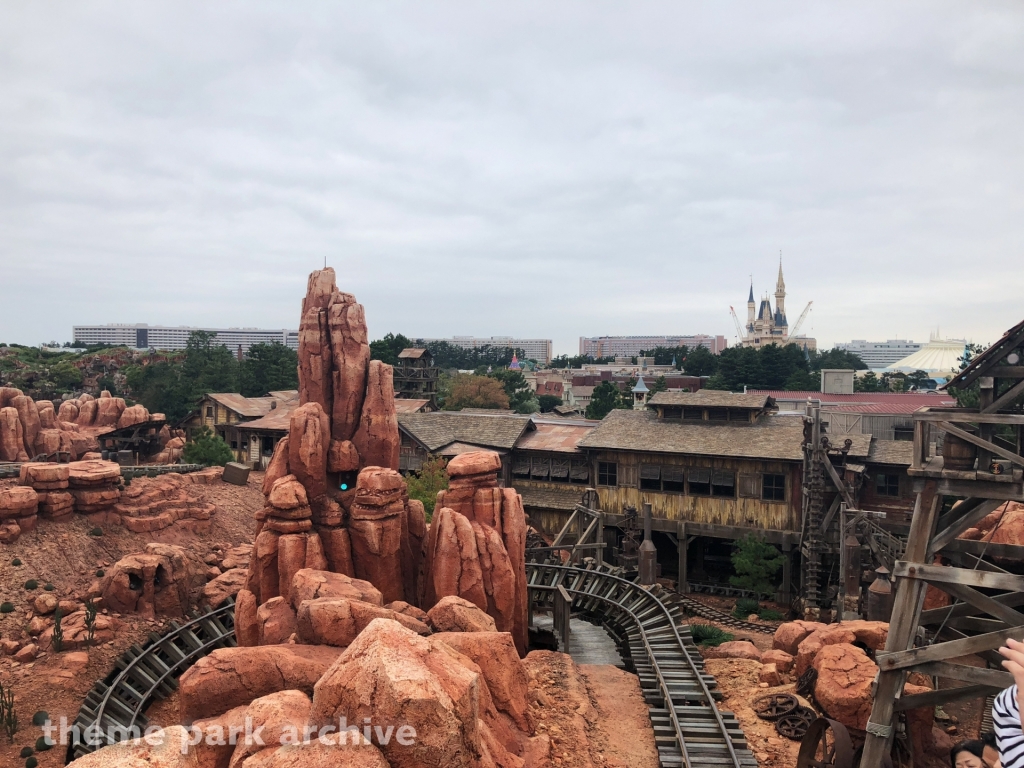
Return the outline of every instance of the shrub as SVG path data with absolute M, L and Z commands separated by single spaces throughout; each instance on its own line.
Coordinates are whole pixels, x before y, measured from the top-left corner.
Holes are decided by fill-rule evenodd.
M 774 577 L 782 566 L 785 558 L 778 549 L 757 535 L 751 533 L 738 540 L 731 556 L 732 564 L 736 574 L 729 579 L 731 585 L 753 592 L 759 596 L 766 597 L 774 593 L 776 589 Z
M 11 566 L 18 567 L 22 565 L 22 561 L 18 558 L 14 558 L 11 562 Z
M 37 758 L 31 755 L 25 762 L 25 768 L 37 768 L 38 764 Z
M 97 606 L 91 597 L 86 601 L 85 608 L 85 623 L 87 631 L 86 645 L 91 647 L 94 643 L 95 627 L 97 612 Z
M 105 576 L 105 571 L 102 569 L 98 569 L 95 573 L 96 578 L 101 578 Z
M 88 532 L 90 536 L 98 537 L 103 535 L 103 530 L 99 527 L 94 527 Z
M 731 634 L 713 625 L 700 623 L 691 623 L 690 626 L 691 635 L 697 644 L 707 647 L 715 647 L 724 642 L 730 641 L 735 637 Z
M 53 741 L 44 736 L 40 736 L 35 743 L 35 750 L 38 752 L 46 751 L 52 748 L 55 744 Z
M 733 613 L 738 618 L 745 619 L 751 614 L 757 614 L 760 609 L 759 600 L 752 598 L 739 598 L 736 602 Z
M 11 613 L 15 610 L 14 605 L 10 602 L 4 602 L 0 604 L 0 614 L 4 614 Z
M 51 640 L 51 646 L 54 652 L 60 653 L 63 649 L 63 645 L 62 612 L 59 606 L 54 613 L 54 625 Z
M 435 506 L 438 492 L 448 488 L 448 478 L 445 470 L 446 462 L 443 457 L 431 456 L 423 464 L 417 474 L 410 474 L 406 479 L 409 497 L 423 502 L 427 522 L 431 521 Z
M 183 458 L 186 463 L 201 464 L 205 466 L 222 466 L 234 460 L 234 454 L 226 442 L 205 426 L 194 438 L 192 442 L 186 443 L 183 453 Z
M 24 589 L 29 591 L 37 589 L 39 586 L 38 581 L 34 579 L 30 579 L 24 583 Z
M 46 724 L 46 722 L 50 720 L 48 712 L 40 710 L 33 715 L 32 722 L 34 726 L 40 727 Z
M 20 755 L 21 758 L 26 758 L 31 757 L 34 751 L 32 747 L 27 746 L 22 748 Z
M 50 584 L 49 582 L 44 585 L 43 589 L 46 591 L 53 591 L 55 590 L 55 586 L 51 583 Z
M 774 609 L 768 608 L 763 608 L 757 613 L 760 619 L 768 621 L 781 621 L 785 618 L 784 614 Z
M 6 732 L 12 745 L 18 729 L 18 721 L 15 709 L 15 697 L 11 686 L 5 687 L 0 683 L 0 725 Z

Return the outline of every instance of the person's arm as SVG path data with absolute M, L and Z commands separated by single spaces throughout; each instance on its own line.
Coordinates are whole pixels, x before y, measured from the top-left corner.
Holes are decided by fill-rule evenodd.
M 1024 691 L 1024 643 L 1010 639 L 999 651 L 1005 658 L 1001 665 L 1014 676 L 1016 684 L 998 694 L 994 702 L 992 714 L 1002 768 L 1024 768 L 1024 724 L 1021 720 L 1021 691 Z

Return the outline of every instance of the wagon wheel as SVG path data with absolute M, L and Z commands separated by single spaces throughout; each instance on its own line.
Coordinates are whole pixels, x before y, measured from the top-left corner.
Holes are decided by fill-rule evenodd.
M 802 741 L 798 755 L 797 768 L 853 768 L 854 753 L 849 733 L 841 723 L 825 718 L 819 718 L 811 725 Z
M 811 725 L 817 718 L 815 711 L 805 707 L 798 707 L 795 711 L 778 719 L 775 724 L 776 731 L 781 735 L 792 740 L 800 740 L 805 736 Z
M 817 672 L 813 667 L 809 667 L 798 679 L 796 690 L 800 695 L 809 695 L 812 691 L 817 678 Z
M 795 712 L 799 706 L 799 701 L 795 695 L 784 693 L 777 693 L 762 696 L 754 700 L 751 706 L 759 718 L 772 721 Z

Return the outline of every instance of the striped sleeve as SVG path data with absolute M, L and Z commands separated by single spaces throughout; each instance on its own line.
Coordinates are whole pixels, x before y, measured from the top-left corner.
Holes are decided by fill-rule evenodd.
M 1024 768 L 1024 732 L 1022 728 L 1020 712 L 1017 697 L 1018 690 L 1016 685 L 1000 692 L 994 701 L 992 712 L 993 722 L 1001 764 L 1002 768 Z

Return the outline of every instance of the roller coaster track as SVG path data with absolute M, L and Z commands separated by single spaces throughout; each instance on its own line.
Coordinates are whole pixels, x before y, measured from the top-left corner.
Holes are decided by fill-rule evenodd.
M 149 722 L 143 712 L 154 699 L 166 699 L 177 687 L 177 678 L 190 666 L 216 649 L 236 645 L 234 629 L 234 604 L 232 600 L 219 607 L 194 616 L 182 624 L 175 622 L 161 636 L 153 632 L 144 645 L 134 645 L 123 654 L 106 677 L 96 682 L 86 697 L 75 721 L 81 740 L 69 742 L 67 756 L 68 761 L 125 738 L 136 729 L 143 732 Z
M 631 669 L 637 673 L 650 713 L 662 766 L 752 768 L 757 765 L 748 749 L 743 732 L 732 714 L 720 712 L 714 702 L 719 694 L 690 636 L 684 612 L 705 609 L 717 615 L 708 617 L 726 623 L 717 612 L 697 602 L 660 588 L 646 589 L 613 573 L 606 565 L 578 568 L 546 564 L 527 564 L 530 595 L 537 607 L 544 607 L 560 584 L 573 599 L 572 610 L 583 618 L 603 625 L 618 643 Z M 177 687 L 177 679 L 188 667 L 217 648 L 234 646 L 233 601 L 193 617 L 181 624 L 173 623 L 163 635 L 151 634 L 143 645 L 134 645 L 120 657 L 109 674 L 95 684 L 83 702 L 75 722 L 82 739 L 69 745 L 67 755 L 69 761 L 142 730 L 149 724 L 144 711 L 154 700 L 167 698 Z
M 693 615 L 736 629 L 767 634 L 775 634 L 776 625 L 755 623 L 738 619 L 731 615 L 707 605 L 693 598 L 671 591 L 665 590 L 661 593 L 663 602 L 677 607 L 686 614 Z
M 680 606 L 660 590 L 650 590 L 614 574 L 606 565 L 580 568 L 550 564 L 530 563 L 527 567 L 528 584 L 535 607 L 551 603 L 560 585 L 572 596 L 572 611 L 604 626 L 624 650 L 640 680 L 640 685 L 649 708 L 661 765 L 665 767 L 731 766 L 735 768 L 756 768 L 756 761 L 747 747 L 743 732 L 733 714 L 720 712 L 715 703 L 714 678 L 705 672 L 702 659 L 692 641 Z

